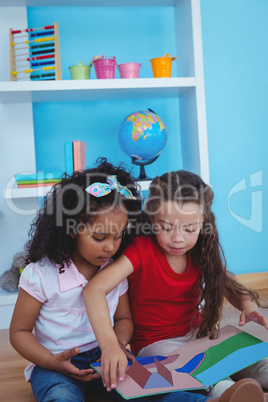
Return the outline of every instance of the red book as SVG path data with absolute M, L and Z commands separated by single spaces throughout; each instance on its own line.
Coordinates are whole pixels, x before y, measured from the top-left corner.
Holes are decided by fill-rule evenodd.
M 55 182 L 40 182 L 42 183 L 28 184 L 18 184 L 18 188 L 30 188 L 39 187 L 48 186 L 52 186 L 56 184 Z
M 86 143 L 85 143 L 81 141 L 73 141 L 73 161 L 74 171 L 79 170 L 84 170 L 86 167 Z

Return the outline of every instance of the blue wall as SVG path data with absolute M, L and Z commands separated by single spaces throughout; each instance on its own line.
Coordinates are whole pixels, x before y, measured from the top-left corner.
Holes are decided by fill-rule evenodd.
M 267 77 L 268 65 L 268 5 L 267 0 L 201 0 L 201 8 L 209 153 L 211 181 L 215 194 L 214 206 L 221 239 L 230 269 L 235 273 L 267 271 L 266 245 L 268 221 L 266 209 L 267 199 L 267 158 L 266 153 L 268 142 L 267 129 L 268 81 Z M 173 12 L 171 8 L 143 8 L 139 11 L 129 8 L 128 15 L 123 18 L 119 9 L 93 8 L 43 8 L 28 8 L 28 26 L 42 26 L 58 21 L 59 25 L 63 79 L 70 79 L 69 66 L 76 64 L 79 60 L 87 62 L 94 56 L 100 54 L 117 57 L 117 62 L 142 62 L 140 77 L 152 77 L 150 58 L 175 53 Z M 98 156 L 105 156 L 115 163 L 123 161 L 129 164 L 130 160 L 121 150 L 117 142 L 117 129 L 123 119 L 133 111 L 151 108 L 167 123 L 168 142 L 157 164 L 150 165 L 146 170 L 151 177 L 169 170 L 181 168 L 180 120 L 177 116 L 178 100 L 170 99 L 164 102 L 160 99 L 147 99 L 140 101 L 125 101 L 99 102 L 93 105 L 89 102 L 69 103 L 34 104 L 34 119 L 36 143 L 37 168 L 41 170 L 64 170 L 63 142 L 79 139 L 88 143 L 87 159 L 89 167 Z M 176 63 L 172 74 L 176 77 Z M 96 74 L 92 68 L 91 74 L 94 79 Z
M 268 24 L 268 1 L 264 0 L 201 0 L 202 31 L 208 132 L 209 158 L 212 184 L 215 192 L 215 210 L 220 231 L 220 235 L 230 269 L 236 273 L 267 271 L 268 266 L 266 250 L 268 235 L 267 197 L 268 181 L 267 177 L 268 123 L 267 107 L 268 103 Z

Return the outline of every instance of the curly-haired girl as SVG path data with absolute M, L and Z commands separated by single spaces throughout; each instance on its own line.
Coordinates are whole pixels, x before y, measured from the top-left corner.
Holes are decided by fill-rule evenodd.
M 130 174 L 121 166 L 115 167 L 104 159 L 100 159 L 96 168 L 75 172 L 70 176 L 63 178 L 60 183 L 54 186 L 45 199 L 42 207 L 31 227 L 30 233 L 31 237 L 26 247 L 27 259 L 28 264 L 21 275 L 19 293 L 10 328 L 10 339 L 13 346 L 23 357 L 32 362 L 25 370 L 25 377 L 31 384 L 34 394 L 38 401 L 83 401 L 86 389 L 97 387 L 99 377 L 90 367 L 90 363 L 95 362 L 101 355 L 95 336 L 87 316 L 83 300 L 83 289 L 90 280 L 120 252 L 120 247 L 127 239 L 126 233 L 129 220 L 134 221 L 140 212 L 140 200 L 135 183 Z M 127 293 L 128 281 L 124 281 L 108 295 L 109 312 L 119 344 L 124 348 L 128 344 L 133 328 Z M 102 194 L 106 196 L 95 197 Z
M 118 260 L 104 270 L 87 285 L 84 291 L 84 300 L 91 323 L 102 351 L 102 373 L 105 384 L 114 389 L 116 382 L 116 368 L 122 374 L 126 368 L 126 359 L 116 342 L 111 329 L 104 332 L 100 330 L 107 322 L 105 311 L 105 295 L 125 278 L 129 276 L 129 295 L 134 325 L 134 333 L 130 342 L 132 351 L 136 356 L 166 355 L 191 340 L 209 335 L 211 339 L 215 338 L 225 296 L 241 313 L 239 325 L 243 325 L 250 320 L 254 321 L 268 328 L 267 322 L 258 310 L 259 302 L 257 294 L 238 283 L 226 268 L 224 256 L 220 244 L 214 215 L 211 209 L 214 195 L 210 186 L 206 185 L 200 177 L 190 172 L 181 170 L 167 173 L 154 179 L 151 184 L 148 199 L 145 206 L 144 218 L 140 225 L 143 235 L 137 237 L 125 250 Z M 219 385 L 213 396 L 218 396 L 233 383 L 231 379 L 223 384 Z M 266 358 L 266 375 L 262 377 L 267 379 L 268 364 Z M 106 339 L 111 340 L 108 348 Z M 258 372 L 255 378 L 259 380 Z M 233 399 L 246 401 L 248 399 Z

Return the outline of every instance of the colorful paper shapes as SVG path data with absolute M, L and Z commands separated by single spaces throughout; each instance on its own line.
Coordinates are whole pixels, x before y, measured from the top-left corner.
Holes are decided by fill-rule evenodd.
M 141 364 L 137 361 L 134 361 L 130 367 L 127 372 L 128 376 L 134 380 L 141 388 L 150 389 L 150 388 L 174 386 L 173 385 L 172 373 L 162 364 L 154 357 L 154 361 L 157 372 L 151 372 Z
M 172 374 L 170 370 L 169 370 L 161 363 L 156 359 L 155 360 L 156 368 L 158 372 L 161 376 L 162 377 L 171 385 L 173 385 L 173 383 Z
M 141 388 L 144 388 L 151 375 L 151 372 L 149 371 L 137 361 L 134 361 L 132 365 L 130 367 L 127 372 L 128 376 L 132 378 Z
M 194 357 L 182 367 L 175 370 L 178 372 L 183 372 L 191 374 L 197 369 L 204 360 L 205 358 L 205 353 L 200 353 Z
M 168 356 L 154 356 L 139 358 L 131 365 L 131 362 L 125 377 L 124 381 L 117 383 L 116 391 L 126 399 L 135 398 L 139 396 L 158 394 L 180 390 L 195 390 L 204 389 L 228 376 L 265 357 L 268 357 L 268 344 L 257 338 L 232 326 L 228 326 L 220 329 L 219 338 L 211 340 L 207 337 L 192 341 L 175 350 Z M 96 363 L 91 366 L 100 372 L 99 364 Z

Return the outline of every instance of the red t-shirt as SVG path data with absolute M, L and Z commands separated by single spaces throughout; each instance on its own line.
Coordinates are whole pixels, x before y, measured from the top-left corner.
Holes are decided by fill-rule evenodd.
M 188 267 L 186 272 L 182 274 L 175 273 L 170 266 L 164 252 L 153 237 L 140 236 L 135 239 L 133 243 L 129 245 L 123 253 L 130 261 L 133 265 L 134 271 L 129 277 L 129 295 L 134 324 L 134 333 L 130 343 L 132 352 L 135 354 L 142 348 L 157 341 L 186 335 L 191 328 L 191 320 L 195 313 L 199 295 L 199 285 L 200 267 L 194 264 L 189 254 L 188 257 Z

